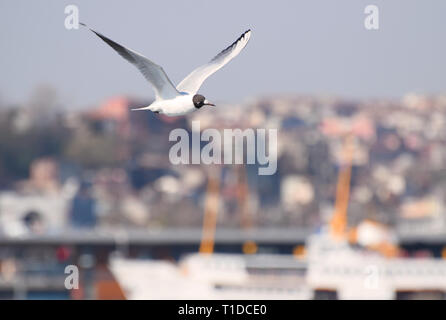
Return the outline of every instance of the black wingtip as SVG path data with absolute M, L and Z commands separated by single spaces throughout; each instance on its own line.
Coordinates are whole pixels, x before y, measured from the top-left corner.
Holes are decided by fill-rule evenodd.
M 212 59 L 210 60 L 213 61 L 217 59 L 222 55 L 226 53 L 228 51 L 232 49 L 241 39 L 245 39 L 245 37 L 250 31 L 251 33 L 251 29 L 246 30 L 244 33 L 240 35 L 238 39 L 236 40 L 229 46 L 223 50 Z
M 94 33 L 105 41 L 107 42 L 104 38 L 104 36 L 100 33 L 92 29 L 84 23 L 83 22 L 79 22 L 80 25 L 88 29 L 92 32 Z M 107 39 L 108 41 L 108 38 Z
M 251 33 L 251 29 L 249 29 L 245 31 L 239 38 L 236 42 L 243 38 L 245 38 L 245 36 L 249 33 Z

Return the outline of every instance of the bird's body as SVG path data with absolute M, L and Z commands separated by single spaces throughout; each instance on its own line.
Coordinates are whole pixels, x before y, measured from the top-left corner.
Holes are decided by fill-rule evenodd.
M 156 100 L 148 106 L 136 109 L 132 109 L 135 111 L 140 110 L 151 110 L 151 111 L 169 116 L 179 116 L 184 115 L 193 111 L 198 110 L 193 103 L 193 95 L 187 94 L 188 93 L 183 93 L 171 99 L 165 99 Z
M 138 68 L 143 75 L 152 85 L 154 89 L 156 99 L 151 105 L 133 110 L 149 110 L 156 113 L 164 114 L 168 116 L 178 116 L 186 114 L 199 109 L 204 106 L 215 106 L 206 100 L 205 97 L 197 93 L 203 82 L 211 75 L 220 69 L 241 52 L 248 42 L 251 34 L 250 30 L 246 31 L 232 44 L 217 55 L 208 63 L 196 69 L 192 72 L 175 87 L 167 76 L 162 67 L 154 63 L 140 54 L 113 41 L 92 29 L 89 29 L 93 32 L 124 58 Z

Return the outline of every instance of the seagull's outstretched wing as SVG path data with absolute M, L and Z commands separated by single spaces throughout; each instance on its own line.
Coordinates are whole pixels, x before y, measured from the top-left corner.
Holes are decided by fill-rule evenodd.
M 128 61 L 137 67 L 147 80 L 153 85 L 157 99 L 168 99 L 173 98 L 179 95 L 179 93 L 174 86 L 164 71 L 162 67 L 154 63 L 142 55 L 119 44 L 113 41 L 82 23 L 80 24 L 87 27 L 111 47 L 119 54 Z
M 217 71 L 225 65 L 241 52 L 248 42 L 250 38 L 251 34 L 251 30 L 249 30 L 244 33 L 232 44 L 227 48 L 222 51 L 216 56 L 208 63 L 198 68 L 193 71 L 184 79 L 178 84 L 177 89 L 178 91 L 193 94 L 197 93 L 203 82 L 211 75 Z

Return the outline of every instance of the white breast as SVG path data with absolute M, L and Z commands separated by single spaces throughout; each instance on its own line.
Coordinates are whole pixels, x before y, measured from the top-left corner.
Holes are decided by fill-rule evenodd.
M 175 99 L 170 99 L 166 100 L 156 101 L 150 106 L 150 110 L 155 111 L 159 111 L 159 112 L 168 116 L 178 116 L 186 114 L 196 110 L 195 106 L 193 104 L 192 99 L 192 95 L 183 95 L 173 98 Z

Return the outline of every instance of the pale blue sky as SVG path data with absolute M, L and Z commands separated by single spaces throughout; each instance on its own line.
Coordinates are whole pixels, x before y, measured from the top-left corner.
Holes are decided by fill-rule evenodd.
M 28 100 L 33 88 L 42 83 L 55 87 L 70 108 L 85 107 L 117 94 L 129 94 L 143 98 L 151 98 L 153 92 L 142 76 L 130 65 L 105 44 L 86 30 L 68 31 L 64 28 L 64 9 L 67 4 L 77 4 L 80 10 L 80 19 L 116 41 L 146 55 L 164 68 L 173 82 L 177 83 L 194 68 L 207 61 L 232 42 L 246 29 L 251 28 L 254 33 L 246 50 L 223 69 L 207 80 L 200 91 L 212 101 L 234 101 L 260 95 L 284 93 L 311 94 L 329 94 L 353 98 L 376 97 L 399 97 L 408 92 L 431 93 L 445 92 L 446 61 L 445 23 L 446 1 L 396 0 L 365 1 L 361 0 L 241 1 L 230 0 L 220 1 L 203 0 L 175 1 L 124 1 L 88 0 L 76 1 L 44 0 L 34 1 L 0 0 L 0 38 L 1 42 L 0 77 L 0 98 L 8 102 L 22 102 Z M 367 4 L 376 4 L 380 9 L 380 31 L 366 31 L 363 27 L 364 9 Z

